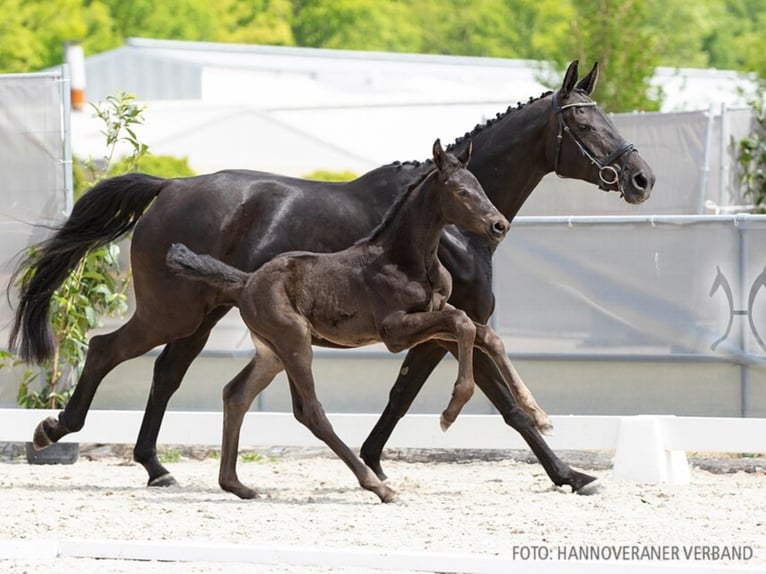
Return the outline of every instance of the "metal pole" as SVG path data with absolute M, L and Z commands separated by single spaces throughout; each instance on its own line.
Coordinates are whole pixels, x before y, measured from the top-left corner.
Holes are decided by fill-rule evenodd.
M 708 110 L 703 162 L 701 180 L 700 184 L 698 214 L 704 214 L 705 204 L 709 178 L 710 166 L 711 144 L 713 135 L 714 113 L 714 107 L 712 103 Z
M 70 214 L 73 206 L 73 167 L 71 137 L 71 96 L 69 71 L 69 67 L 66 63 L 61 66 L 61 79 L 60 83 L 62 107 L 62 121 L 64 153 L 63 166 L 65 202 L 65 211 L 67 215 Z
M 734 218 L 734 224 L 737 231 L 738 249 L 738 273 L 739 277 L 738 296 L 739 301 L 744 302 L 748 300 L 746 286 L 746 267 L 747 259 L 745 233 L 747 226 L 737 218 Z M 750 410 L 749 406 L 750 384 L 750 367 L 747 361 L 740 361 L 740 414 L 743 418 L 749 416 Z M 739 336 L 740 348 L 742 357 L 749 357 L 749 352 L 748 338 L 746 325 L 747 321 L 740 320 Z
M 729 120 L 727 107 L 725 103 L 722 103 L 721 108 L 720 133 L 719 166 L 719 183 L 718 204 L 720 208 L 730 203 L 726 195 L 728 183 L 730 167 L 729 162 L 730 158 L 727 150 L 729 134 Z

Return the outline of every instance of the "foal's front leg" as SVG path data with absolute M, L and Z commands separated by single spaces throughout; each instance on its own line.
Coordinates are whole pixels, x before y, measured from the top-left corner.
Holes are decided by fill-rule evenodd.
M 473 375 L 473 349 L 476 330 L 475 324 L 464 312 L 446 304 L 441 311 L 413 313 L 399 312 L 387 316 L 381 325 L 381 338 L 390 351 L 396 352 L 413 347 L 428 340 L 435 339 L 453 341 L 457 344 L 458 376 L 448 405 L 441 415 L 440 424 L 443 431 L 447 430 L 456 419 L 463 407 L 472 396 L 475 386 Z
M 511 362 L 509 358 L 501 338 L 488 326 L 476 323 L 475 345 L 492 359 L 506 383 L 509 387 L 519 407 L 532 418 L 538 430 L 544 435 L 553 435 L 553 426 L 547 414 L 537 403 L 531 392 L 525 384 Z

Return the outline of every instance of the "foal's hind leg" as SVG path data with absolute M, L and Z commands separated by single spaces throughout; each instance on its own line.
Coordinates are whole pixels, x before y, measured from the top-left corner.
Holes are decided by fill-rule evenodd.
M 301 326 L 302 334 L 280 332 L 279 343 L 271 342 L 283 363 L 290 382 L 290 388 L 293 399 L 293 408 L 296 419 L 303 424 L 318 438 L 324 442 L 336 454 L 340 457 L 356 476 L 362 488 L 372 491 L 385 503 L 394 500 L 395 492 L 381 481 L 352 451 L 336 434 L 315 392 L 315 386 L 311 368 L 312 354 L 310 334 Z
M 491 358 L 511 391 L 519 407 L 532 417 L 538 430 L 545 435 L 553 435 L 553 426 L 547 414 L 538 404 L 509 359 L 501 338 L 488 326 L 476 323 L 476 346 Z
M 219 472 L 219 484 L 223 490 L 233 493 L 244 500 L 257 497 L 257 491 L 241 483 L 238 478 L 236 468 L 241 426 L 247 412 L 256 396 L 271 383 L 274 377 L 283 370 L 282 363 L 272 351 L 255 340 L 256 356 L 233 380 L 226 385 L 223 392 L 223 431 L 221 457 Z

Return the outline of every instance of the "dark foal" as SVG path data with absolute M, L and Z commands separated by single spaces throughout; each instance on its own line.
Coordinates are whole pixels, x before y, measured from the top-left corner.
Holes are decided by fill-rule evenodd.
M 237 306 L 257 349 L 257 360 L 271 365 L 270 376 L 225 392 L 222 454 L 219 481 L 222 488 L 242 498 L 256 497 L 256 491 L 243 485 L 237 477 L 236 466 L 240 429 L 244 416 L 255 397 L 283 367 L 288 375 L 295 417 L 325 443 L 352 469 L 362 487 L 375 493 L 385 503 L 395 495 L 335 433 L 315 393 L 312 371 L 312 336 L 347 349 L 382 341 L 391 352 L 399 352 L 428 340 L 437 339 L 456 343 L 459 374 L 448 406 L 442 415 L 443 427 L 449 427 L 474 391 L 472 354 L 474 343 L 501 364 L 504 350 L 487 327 L 475 324 L 466 313 L 447 303 L 452 289 L 452 278 L 436 255 L 443 228 L 450 223 L 497 243 L 508 232 L 509 222 L 491 203 L 477 180 L 454 155 L 445 153 L 437 139 L 433 147 L 434 168 L 419 182 L 409 188 L 372 233 L 345 250 L 333 253 L 294 252 L 278 256 L 250 274 L 208 256 L 199 256 L 180 243 L 172 245 L 166 260 L 173 271 L 186 278 L 204 281 L 219 289 L 221 300 Z

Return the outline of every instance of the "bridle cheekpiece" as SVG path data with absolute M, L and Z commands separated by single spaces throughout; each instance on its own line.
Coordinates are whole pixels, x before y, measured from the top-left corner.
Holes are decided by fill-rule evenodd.
M 561 145 L 565 133 L 569 135 L 579 150 L 594 165 L 598 168 L 599 176 L 599 188 L 609 191 L 605 186 L 617 184 L 617 190 L 624 196 L 623 183 L 624 170 L 613 165 L 620 157 L 635 151 L 635 146 L 627 141 L 614 151 L 602 159 L 597 158 L 582 140 L 566 125 L 563 115 L 563 111 L 569 108 L 584 107 L 594 107 L 598 104 L 594 101 L 569 103 L 562 106 L 558 100 L 558 92 L 554 92 L 552 99 L 553 109 L 556 114 L 558 122 L 558 132 L 556 138 L 556 149 L 554 159 L 554 172 L 560 177 L 564 177 L 559 172 L 559 162 L 561 150 Z

